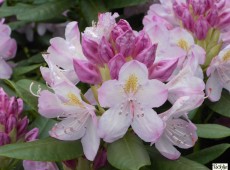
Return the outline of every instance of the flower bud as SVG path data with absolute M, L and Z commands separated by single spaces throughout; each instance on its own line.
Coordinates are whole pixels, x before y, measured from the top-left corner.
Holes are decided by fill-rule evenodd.
M 193 6 L 193 11 L 196 15 L 200 15 L 204 14 L 208 6 L 206 5 L 208 5 L 207 0 L 192 0 L 191 2 L 192 8 Z
M 219 23 L 218 11 L 217 8 L 214 8 L 210 10 L 207 15 L 206 19 L 208 22 L 212 27 Z
M 129 24 L 126 20 L 121 19 L 114 27 L 111 32 L 111 37 L 114 42 L 115 42 L 117 38 L 126 32 L 132 30 L 132 29 Z
M 108 63 L 110 59 L 114 56 L 114 54 L 111 44 L 107 41 L 105 37 L 102 37 L 102 39 L 99 45 L 98 50 L 100 58 L 103 63 Z
M 82 60 L 75 60 L 73 61 L 74 67 L 74 69 L 80 81 L 91 84 L 97 84 L 101 82 L 102 80 L 99 69 L 97 68 L 95 64 Z
M 0 132 L 0 146 L 2 146 L 10 143 L 10 138 L 6 133 L 2 132 Z
M 191 31 L 193 31 L 194 27 L 194 22 L 193 18 L 190 13 L 188 9 L 184 9 L 182 16 L 182 21 L 185 28 Z
M 8 119 L 6 123 L 6 128 L 5 126 L 6 130 L 5 129 L 6 133 L 10 134 L 9 133 L 15 128 L 16 128 L 17 124 L 17 120 L 15 116 L 11 114 L 8 118 Z
M 126 62 L 124 57 L 123 55 L 119 53 L 120 54 L 118 54 L 111 59 L 108 64 L 109 70 L 110 70 L 110 74 L 112 79 L 118 79 L 118 76 L 120 69 L 125 63 Z
M 200 40 L 205 39 L 208 32 L 209 28 L 210 27 L 208 22 L 207 21 L 207 20 L 202 17 L 198 17 L 200 18 L 196 21 L 195 25 L 194 30 L 196 37 Z
M 37 128 L 33 128 L 33 129 L 26 133 L 25 138 L 26 141 L 28 142 L 33 141 L 37 138 L 39 133 L 39 129 Z

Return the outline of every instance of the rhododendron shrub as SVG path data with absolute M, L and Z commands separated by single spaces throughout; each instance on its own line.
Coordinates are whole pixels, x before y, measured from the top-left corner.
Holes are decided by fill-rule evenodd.
M 142 169 L 208 169 L 213 163 L 225 161 L 216 159 L 223 153 L 227 155 L 229 131 L 227 120 L 230 116 L 228 109 L 229 105 L 230 78 L 229 67 L 230 52 L 229 37 L 229 2 L 225 0 L 214 1 L 208 0 L 161 0 L 157 2 L 139 5 L 146 2 L 120 0 L 112 2 L 62 0 L 45 2 L 36 0 L 29 2 L 3 1 L 0 10 L 0 17 L 5 17 L 0 24 L 0 79 L 0 169 L 50 170 L 125 169 L 135 170 Z M 138 5 L 137 9 L 149 7 L 144 15 L 135 15 L 125 19 L 124 11 L 129 11 L 131 5 Z M 60 32 L 55 29 L 60 26 L 66 28 Z M 11 13 L 7 11 L 14 9 Z

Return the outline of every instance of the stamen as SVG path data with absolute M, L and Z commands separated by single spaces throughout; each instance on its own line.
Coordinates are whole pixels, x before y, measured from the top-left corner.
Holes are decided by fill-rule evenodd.
M 230 50 L 226 52 L 223 57 L 223 61 L 227 61 L 230 60 Z
M 180 39 L 177 44 L 178 44 L 178 46 L 187 51 L 189 50 L 189 47 L 187 41 L 183 39 Z
M 135 93 L 137 91 L 138 83 L 138 79 L 136 75 L 135 74 L 131 74 L 128 79 L 127 79 L 125 84 L 124 87 L 124 91 L 127 93 L 133 93 L 131 92 Z

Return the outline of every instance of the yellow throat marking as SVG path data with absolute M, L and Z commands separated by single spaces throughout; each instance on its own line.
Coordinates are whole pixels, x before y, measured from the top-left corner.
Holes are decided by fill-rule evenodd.
M 230 60 L 230 50 L 226 52 L 223 57 L 223 61 L 227 61 Z
M 135 92 L 137 91 L 138 83 L 138 79 L 136 75 L 135 74 L 131 74 L 127 80 L 126 81 L 124 88 L 124 90 L 126 93 Z
M 67 94 L 68 100 L 69 101 L 63 104 L 76 106 L 83 107 L 84 107 L 84 106 L 77 96 L 74 94 L 70 92 L 70 93 Z
M 178 46 L 187 51 L 189 50 L 189 46 L 186 40 L 182 39 L 181 39 L 177 42 Z

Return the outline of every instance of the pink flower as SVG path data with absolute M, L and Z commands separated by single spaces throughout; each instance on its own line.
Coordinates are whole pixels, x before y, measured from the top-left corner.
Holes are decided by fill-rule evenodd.
M 73 85 L 68 82 L 64 82 L 64 81 L 52 87 L 54 91 L 54 94 L 46 90 L 42 91 L 40 94 L 38 108 L 39 106 L 39 113 L 48 118 L 52 118 L 56 117 L 62 120 L 62 121 L 58 123 L 54 126 L 50 132 L 50 136 L 62 140 L 76 140 L 81 139 L 82 144 L 85 155 L 89 160 L 93 160 L 96 155 L 97 151 L 99 147 L 100 140 L 96 132 L 96 128 L 97 118 L 94 112 L 94 107 L 86 103 L 81 99 L 80 94 L 80 90 Z
M 17 48 L 16 41 L 10 37 L 11 31 L 10 27 L 8 25 L 4 24 L 3 23 L 4 20 L 0 20 L 0 38 L 1 36 L 0 43 L 0 78 L 2 78 L 9 79 L 12 73 L 12 69 L 10 65 L 5 61 L 11 59 L 15 56 Z
M 206 93 L 211 101 L 217 101 L 220 99 L 222 90 L 224 88 L 229 91 L 230 91 L 230 76 L 229 78 L 230 72 L 230 46 L 228 46 L 222 50 L 219 54 L 219 55 L 214 58 L 213 59 L 210 65 L 207 70 L 207 76 L 209 76 L 209 77 L 206 84 Z
M 104 82 L 98 90 L 98 98 L 99 102 L 102 107 L 110 107 L 106 112 L 105 111 L 99 120 L 98 129 L 98 133 L 101 138 L 105 141 L 110 143 L 123 137 L 128 129 L 130 125 L 131 125 L 135 133 L 142 139 L 147 142 L 153 142 L 157 140 L 161 134 L 164 128 L 163 123 L 156 113 L 152 108 L 161 106 L 165 102 L 167 98 L 167 90 L 164 84 L 157 80 L 149 80 L 147 67 L 143 64 L 137 61 L 133 60 L 123 65 L 119 73 L 118 80 L 111 80 Z M 156 99 L 158 100 L 151 100 Z
M 157 142 L 155 142 L 155 146 L 162 155 L 169 159 L 178 159 L 180 155 L 180 153 L 174 146 L 185 149 L 192 147 L 195 143 L 197 139 L 196 128 L 196 126 L 189 120 L 187 116 L 187 112 L 192 110 L 200 106 L 204 100 L 204 95 L 193 95 L 191 96 L 186 96 L 179 98 L 169 110 L 161 114 L 160 115 L 166 126 L 164 132 L 161 136 Z
M 51 162 L 44 162 L 34 161 L 30 161 L 26 160 L 28 161 L 23 161 L 23 164 L 24 170 L 59 170 L 59 169 L 55 163 Z

